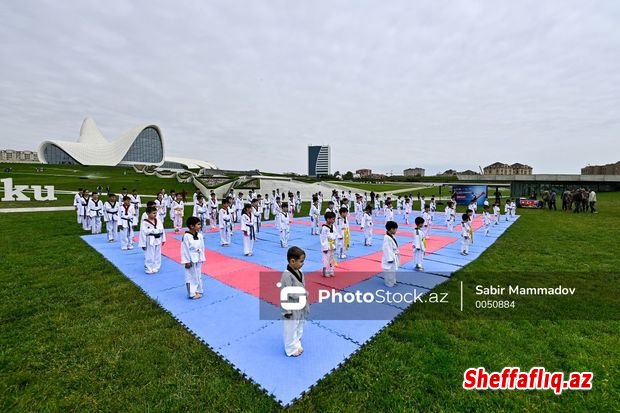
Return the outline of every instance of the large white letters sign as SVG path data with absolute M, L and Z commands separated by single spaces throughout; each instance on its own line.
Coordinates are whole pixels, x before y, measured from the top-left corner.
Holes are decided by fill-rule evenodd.
M 38 185 L 17 185 L 13 186 L 13 182 L 12 178 L 5 178 L 0 180 L 4 185 L 4 195 L 1 199 L 1 201 L 31 201 L 31 198 L 25 195 L 23 191 L 31 189 L 33 191 L 34 201 L 50 201 L 57 200 L 54 191 L 54 186 L 47 185 L 44 187 L 47 192 L 45 198 L 42 193 L 42 186 Z

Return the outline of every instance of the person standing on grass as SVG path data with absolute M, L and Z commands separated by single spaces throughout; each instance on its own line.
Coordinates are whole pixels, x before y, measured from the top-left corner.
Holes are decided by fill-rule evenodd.
M 301 342 L 306 317 L 309 313 L 309 307 L 307 295 L 303 298 L 305 305 L 302 309 L 290 310 L 284 309 L 285 303 L 281 301 L 283 320 L 283 337 L 285 354 L 290 357 L 296 357 L 301 355 L 304 351 Z M 301 270 L 304 264 L 306 254 L 301 248 L 294 246 L 287 250 L 287 258 L 288 264 L 286 269 L 282 274 L 278 287 L 282 289 L 291 287 L 305 290 L 305 280 L 304 275 Z M 301 294 L 286 294 L 286 303 L 299 303 Z M 281 299 L 283 294 L 280 294 Z
M 188 229 L 183 236 L 181 244 L 181 262 L 184 266 L 184 276 L 189 299 L 200 299 L 203 295 L 203 287 L 201 275 L 201 271 L 202 263 L 205 262 L 205 248 L 200 219 L 193 216 L 187 219 L 186 224 Z
M 103 204 L 99 197 L 99 192 L 93 192 L 91 197 L 88 203 L 88 213 L 91 229 L 92 234 L 97 234 L 101 233 L 102 225 L 101 220 L 103 216 Z
M 104 204 L 103 209 L 103 213 L 104 219 L 106 223 L 106 229 L 108 237 L 108 242 L 115 242 L 118 237 L 119 213 L 119 206 L 116 200 L 116 195 L 112 193 L 108 194 L 108 200 Z
M 597 213 L 597 211 L 595 207 L 597 200 L 596 194 L 594 190 L 591 190 L 588 197 L 589 205 L 591 214 L 592 213 Z
M 74 195 L 73 205 L 75 209 L 77 216 L 77 223 L 80 224 L 82 223 L 82 215 L 81 217 L 79 206 L 81 202 L 82 193 L 83 189 L 79 188 L 78 192 Z

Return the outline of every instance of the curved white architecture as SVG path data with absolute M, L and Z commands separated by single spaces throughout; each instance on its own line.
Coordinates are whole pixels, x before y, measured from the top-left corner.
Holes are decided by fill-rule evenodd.
M 166 156 L 164 163 L 161 166 L 162 169 L 180 169 L 184 170 L 191 169 L 219 169 L 216 165 L 212 163 L 194 159 L 182 158 L 178 157 Z
M 160 166 L 164 161 L 164 155 L 165 151 L 163 135 L 159 127 L 155 125 L 145 125 L 134 128 L 115 141 L 111 142 L 104 138 L 91 118 L 87 116 L 81 127 L 78 142 L 71 142 L 55 140 L 47 140 L 40 145 L 38 153 L 41 162 L 51 164 L 73 164 L 111 166 L 140 164 Z

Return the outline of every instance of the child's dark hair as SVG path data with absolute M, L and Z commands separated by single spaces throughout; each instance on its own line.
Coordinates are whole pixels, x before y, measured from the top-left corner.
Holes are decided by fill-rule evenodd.
M 288 248 L 287 255 L 287 261 L 291 261 L 289 260 L 294 259 L 298 260 L 306 256 L 304 250 L 296 246 L 295 246 Z
M 424 218 L 420 217 L 416 217 L 415 221 L 414 221 L 417 226 L 418 226 L 424 223 Z
M 312 198 L 312 201 L 313 203 L 318 202 L 318 198 L 315 194 Z
M 398 228 L 398 224 L 396 222 L 392 221 L 387 221 L 385 225 L 386 230 L 388 231 L 393 229 L 397 229 Z
M 364 210 L 368 212 L 371 212 L 372 210 L 372 206 L 369 204 L 367 204 Z
M 189 228 L 193 227 L 194 226 L 199 223 L 200 223 L 200 219 L 199 218 L 194 216 L 191 216 L 187 218 L 186 222 L 186 226 Z
M 243 207 L 243 212 L 245 212 L 247 210 L 251 210 L 252 206 L 251 204 L 247 203 L 245 203 Z
M 288 208 L 288 203 L 289 202 L 285 201 L 281 203 L 281 206 L 284 210 L 284 208 Z
M 334 212 L 330 211 L 327 212 L 326 212 L 324 216 L 325 220 L 329 220 L 329 219 L 337 217 L 335 216 L 337 215 Z
M 228 198 L 224 198 L 222 201 L 222 205 L 228 205 L 230 203 Z
M 468 214 L 472 213 L 473 215 L 473 210 L 471 209 L 467 209 L 466 212 L 466 214 Z
M 464 222 L 469 221 L 469 215 L 466 213 L 465 212 L 462 216 L 463 223 Z
M 123 196 L 122 200 L 124 201 L 122 202 L 129 201 L 130 201 L 130 197 L 126 195 L 124 196 Z
M 153 206 L 148 206 L 146 209 L 146 213 L 148 214 L 152 212 L 157 211 L 157 208 Z
M 114 193 L 108 193 L 108 197 L 116 197 L 116 194 Z
M 155 202 L 153 201 L 148 201 L 146 205 L 147 209 L 150 207 L 151 207 L 155 206 Z
M 348 213 L 348 209 L 346 207 L 342 207 L 339 209 L 339 213 L 341 214 L 344 213 Z
M 392 201 L 391 200 L 387 200 L 385 203 L 386 206 L 390 206 L 392 205 Z

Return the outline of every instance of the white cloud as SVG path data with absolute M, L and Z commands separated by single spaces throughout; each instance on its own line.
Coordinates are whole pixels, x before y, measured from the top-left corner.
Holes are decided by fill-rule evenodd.
M 405 166 L 421 166 L 430 171 L 470 168 L 497 161 L 529 163 L 535 171 L 576 173 L 585 164 L 617 161 L 617 141 L 620 131 L 617 109 L 620 105 L 620 3 L 615 1 L 483 2 L 379 2 L 335 1 L 301 2 L 275 1 L 240 3 L 221 1 L 210 2 L 114 1 L 102 3 L 94 1 L 73 3 L 30 1 L 0 3 L 0 61 L 0 147 L 34 149 L 45 138 L 76 139 L 83 116 L 92 115 L 106 136 L 115 137 L 137 124 L 155 122 L 165 131 L 170 155 L 198 157 L 235 169 L 257 168 L 274 171 L 306 171 L 306 144 L 327 143 L 332 146 L 332 168 L 342 171 L 368 167 L 379 172 L 399 171 Z

